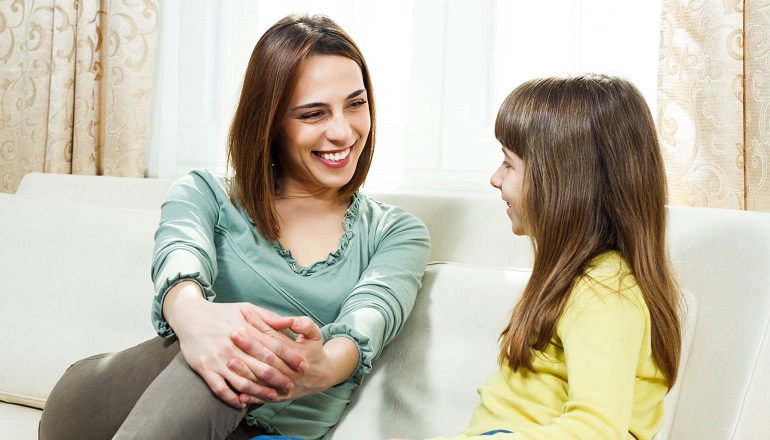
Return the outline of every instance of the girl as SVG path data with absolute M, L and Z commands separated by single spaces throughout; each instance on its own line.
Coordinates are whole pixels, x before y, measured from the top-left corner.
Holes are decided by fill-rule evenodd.
M 495 136 L 502 145 L 503 162 L 489 180 L 506 203 L 514 234 L 530 236 L 536 252 L 531 277 L 500 338 L 499 368 L 479 390 L 480 402 L 467 428 L 463 429 L 457 440 L 492 434 L 495 439 L 652 439 L 663 425 L 663 398 L 676 380 L 680 354 L 679 295 L 666 253 L 666 185 L 664 167 L 651 114 L 638 90 L 628 80 L 592 74 L 530 80 L 517 88 L 505 99 L 496 118 Z

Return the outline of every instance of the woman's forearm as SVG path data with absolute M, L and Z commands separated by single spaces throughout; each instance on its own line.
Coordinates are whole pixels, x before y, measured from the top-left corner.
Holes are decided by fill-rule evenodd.
M 189 311 L 191 307 L 207 302 L 204 297 L 199 285 L 192 281 L 184 281 L 175 285 L 169 290 L 164 299 L 162 307 L 164 317 L 174 331 L 178 331 L 178 326 L 183 326 L 185 313 L 179 313 L 183 311 Z

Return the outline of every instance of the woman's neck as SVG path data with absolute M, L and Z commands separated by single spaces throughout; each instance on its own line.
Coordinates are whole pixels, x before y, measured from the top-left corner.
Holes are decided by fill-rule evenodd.
M 321 187 L 313 188 L 309 188 L 294 184 L 285 181 L 280 184 L 276 194 L 276 202 L 282 205 L 287 206 L 301 207 L 305 209 L 320 210 L 337 209 L 343 206 L 346 207 L 351 203 L 349 199 L 341 197 L 337 188 L 327 188 Z

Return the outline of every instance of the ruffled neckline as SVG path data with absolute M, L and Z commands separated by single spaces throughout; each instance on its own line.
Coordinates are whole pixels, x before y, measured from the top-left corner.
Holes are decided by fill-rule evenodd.
M 345 255 L 350 242 L 354 235 L 352 229 L 358 214 L 360 203 L 360 199 L 363 197 L 360 191 L 354 194 L 353 199 L 346 212 L 343 222 L 344 230 L 337 250 L 329 254 L 326 260 L 316 262 L 309 266 L 304 267 L 298 266 L 297 261 L 292 255 L 290 250 L 286 250 L 280 242 L 276 241 L 271 243 L 273 247 L 295 273 L 304 276 L 309 276 L 324 269 L 333 265 Z

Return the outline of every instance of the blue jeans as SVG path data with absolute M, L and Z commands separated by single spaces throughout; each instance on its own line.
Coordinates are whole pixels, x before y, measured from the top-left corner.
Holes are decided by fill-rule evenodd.
M 302 440 L 296 437 L 280 436 L 275 436 L 261 435 L 250 440 Z M 504 430 L 496 430 L 492 431 L 488 431 L 480 435 L 493 435 L 499 433 L 510 433 L 510 431 Z
M 277 436 L 261 435 L 250 439 L 253 440 L 303 440 L 301 439 L 296 437 L 284 436 Z

